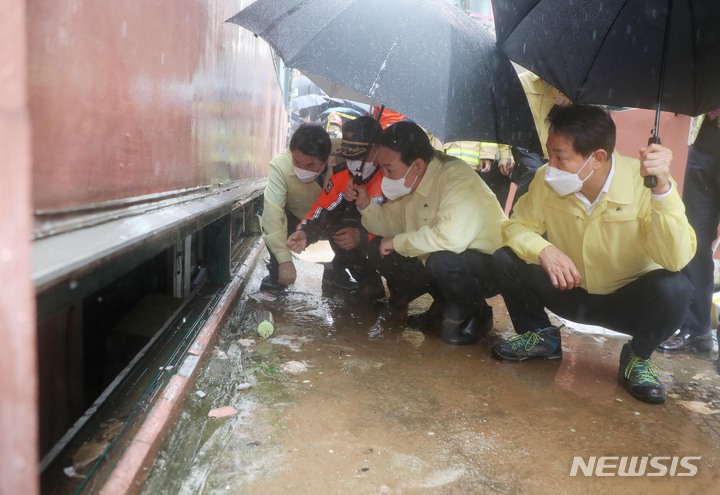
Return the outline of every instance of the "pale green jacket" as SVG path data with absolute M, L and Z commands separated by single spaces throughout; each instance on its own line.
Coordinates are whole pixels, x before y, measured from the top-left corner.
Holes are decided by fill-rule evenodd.
M 650 189 L 644 187 L 639 171 L 639 161 L 615 154 L 615 172 L 609 189 L 589 216 L 582 202 L 574 195 L 559 197 L 544 181 L 547 165 L 538 169 L 527 194 L 521 197 L 515 206 L 513 216 L 503 227 L 503 241 L 521 258 L 529 263 L 539 264 L 539 254 L 547 245 L 553 244 L 571 258 L 581 274 L 581 286 L 592 294 L 610 294 L 648 272 L 662 267 L 671 271 L 680 271 L 690 260 L 696 251 L 696 236 L 686 217 L 684 207 L 674 182 L 670 194 L 662 199 L 652 199 Z M 541 236 L 547 231 L 547 241 Z
M 418 257 L 424 262 L 431 253 L 439 251 L 464 252 L 470 248 L 490 255 L 501 246 L 501 225 L 507 218 L 501 209 L 494 194 L 474 170 L 462 160 L 436 152 L 435 157 L 429 164 L 426 172 L 417 188 L 408 195 L 393 201 L 387 201 L 382 205 L 372 202 L 361 212 L 363 225 L 370 231 L 384 237 L 394 236 L 393 245 L 396 252 L 407 257 Z
M 267 248 L 277 259 L 281 263 L 292 260 L 292 254 L 286 246 L 287 236 L 287 219 L 285 213 L 286 206 L 294 216 L 300 219 L 304 218 L 319 196 L 323 188 L 315 181 L 308 183 L 303 183 L 297 178 L 292 165 L 292 156 L 290 150 L 285 150 L 270 161 L 268 173 L 268 181 L 264 193 L 264 204 L 261 222 L 263 238 Z M 325 174 L 324 182 L 326 185 L 333 171 L 329 165 Z
M 701 128 L 705 118 L 706 118 L 706 114 L 701 114 L 701 115 L 693 118 L 690 131 L 689 141 L 688 145 L 693 145 L 697 137 Z

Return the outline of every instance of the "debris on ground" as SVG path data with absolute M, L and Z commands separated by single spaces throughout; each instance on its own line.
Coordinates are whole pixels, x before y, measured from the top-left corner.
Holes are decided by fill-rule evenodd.
M 263 291 L 259 292 L 256 292 L 247 296 L 251 299 L 259 303 L 266 302 L 274 302 L 277 298 L 277 296 L 268 292 Z
M 233 406 L 224 406 L 217 408 L 213 409 L 207 414 L 211 418 L 221 418 L 230 416 L 238 414 L 239 411 Z
M 93 438 L 88 441 L 83 443 L 76 453 L 72 457 L 73 464 L 63 470 L 68 477 L 79 476 L 79 471 L 101 457 L 105 452 L 116 435 L 120 430 L 124 423 L 118 420 L 111 420 L 101 424 L 100 428 Z
M 286 372 L 291 374 L 295 374 L 305 372 L 309 369 L 310 365 L 309 365 L 304 361 L 289 361 L 281 366 L 281 369 Z
M 291 336 L 280 336 L 269 339 L 268 342 L 275 345 L 279 345 L 284 346 L 289 348 L 295 352 L 299 352 L 302 350 L 301 345 L 310 341 L 311 340 L 303 337 Z
M 680 400 L 678 402 L 691 411 L 696 412 L 702 414 L 713 414 L 720 413 L 720 410 L 710 408 L 708 404 L 704 402 L 700 401 L 694 401 Z

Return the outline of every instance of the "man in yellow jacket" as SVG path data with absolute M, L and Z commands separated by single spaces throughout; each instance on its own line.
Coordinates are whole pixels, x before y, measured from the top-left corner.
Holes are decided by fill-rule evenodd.
M 391 291 L 390 308 L 404 309 L 410 301 L 426 293 L 433 295 L 433 307 L 421 318 L 428 323 L 437 317 L 437 323 L 442 323 L 442 341 L 454 345 L 474 343 L 492 327 L 492 309 L 485 300 L 498 293 L 492 276 L 491 255 L 501 245 L 500 228 L 506 217 L 489 188 L 464 161 L 443 154 L 432 147 L 426 133 L 415 122 L 403 121 L 388 127 L 381 136 L 376 160 L 383 174 L 381 188 L 387 201 L 381 205 L 371 200 L 364 190 L 351 184 L 346 191 L 346 199 L 356 202 L 364 226 L 376 235 L 368 249 L 368 256 L 373 259 Z
M 303 124 L 292 135 L 288 149 L 272 159 L 268 172 L 268 182 L 264 191 L 263 213 L 261 219 L 263 238 L 270 255 L 268 266 L 269 274 L 261 281 L 261 290 L 280 291 L 295 281 L 297 274 L 292 258 L 292 253 L 286 245 L 287 238 L 294 232 L 298 224 L 315 202 L 332 175 L 332 168 L 328 164 L 333 146 L 331 139 L 322 126 L 311 124 Z M 330 266 L 326 266 L 323 275 L 323 285 L 344 290 L 353 290 L 357 284 L 351 280 L 347 270 L 347 260 L 343 249 L 339 248 L 336 241 L 330 242 L 331 246 L 336 255 Z M 350 231 L 359 227 L 347 226 L 336 232 L 338 236 L 351 236 Z
M 518 335 L 505 343 L 495 345 L 492 350 L 494 357 L 518 362 L 530 358 L 561 359 L 562 353 L 560 329 L 551 324 L 545 309 L 572 321 L 602 326 L 633 337 L 621 351 L 619 377 L 634 397 L 650 403 L 663 403 L 667 395 L 649 358 L 658 345 L 675 331 L 685 318 L 692 298 L 690 282 L 680 271 L 692 258 L 696 248 L 696 236 L 688 221 L 676 185 L 668 173 L 673 152 L 655 143 L 640 150 L 640 161 L 614 154 L 616 130 L 610 115 L 601 106 L 573 105 L 552 109 L 547 144 L 550 162 L 539 169 L 527 193 L 517 203 L 512 217 L 503 227 L 504 248 L 498 250 L 493 257 L 499 286 L 515 329 Z M 644 187 L 642 177 L 647 175 L 656 175 L 658 184 L 651 190 Z

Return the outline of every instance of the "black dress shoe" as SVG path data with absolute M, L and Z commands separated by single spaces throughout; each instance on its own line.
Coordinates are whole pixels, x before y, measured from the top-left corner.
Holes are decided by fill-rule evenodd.
M 680 332 L 680 333 L 669 338 L 658 346 L 658 350 L 665 352 L 689 352 L 694 350 L 700 352 L 707 352 L 711 351 L 713 346 L 712 337 L 709 332 L 702 335 L 693 335 L 686 332 Z
M 381 279 L 359 282 L 358 291 L 345 292 L 344 296 L 346 303 L 355 306 L 374 306 L 379 304 L 381 299 L 384 299 L 385 295 L 385 290 Z
M 487 306 L 483 310 L 480 315 L 472 317 L 463 321 L 459 321 L 448 319 L 442 320 L 442 341 L 451 345 L 470 345 L 476 343 L 488 333 L 492 329 L 493 323 L 493 314 L 491 306 Z
M 409 315 L 407 319 L 407 326 L 416 329 L 422 329 L 436 327 L 441 323 L 444 309 L 444 304 L 438 299 L 434 299 L 429 309 L 422 313 Z
M 284 292 L 286 287 L 278 283 L 271 275 L 267 275 L 262 279 L 260 287 L 260 291 L 264 291 L 278 294 Z

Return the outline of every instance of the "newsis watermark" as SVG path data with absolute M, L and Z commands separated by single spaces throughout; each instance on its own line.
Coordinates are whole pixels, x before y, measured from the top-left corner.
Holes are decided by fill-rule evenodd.
M 691 477 L 697 475 L 699 461 L 703 458 L 699 456 L 592 456 L 588 457 L 574 456 L 570 476 L 625 477 L 661 477 L 665 476 L 678 477 Z

